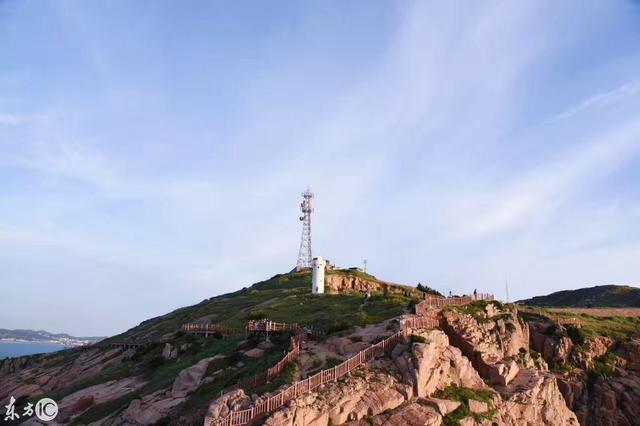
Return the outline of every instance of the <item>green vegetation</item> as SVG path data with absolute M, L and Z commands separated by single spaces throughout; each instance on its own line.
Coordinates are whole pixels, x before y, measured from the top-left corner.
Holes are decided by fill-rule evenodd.
M 615 364 L 617 358 L 615 354 L 611 353 L 606 354 L 596 358 L 594 363 L 594 367 L 586 372 L 589 376 L 600 377 L 610 377 L 613 373 L 613 368 Z
M 587 339 L 585 332 L 581 328 L 577 326 L 572 324 L 568 324 L 565 328 L 568 336 L 574 345 L 583 345 Z
M 356 276 L 363 279 L 377 281 L 376 277 L 370 274 L 363 271 L 356 267 L 350 267 L 352 268 L 334 269 L 329 269 L 326 271 L 327 275 L 334 274 Z
M 345 361 L 341 359 L 333 357 L 328 357 L 326 360 L 325 365 L 325 369 L 331 368 L 340 364 Z
M 446 310 L 451 310 L 460 313 L 472 316 L 475 319 L 480 323 L 492 321 L 505 320 L 511 318 L 511 313 L 515 308 L 513 304 L 503 303 L 496 301 L 476 301 L 465 305 L 451 305 L 444 308 Z M 491 317 L 487 316 L 486 307 L 489 305 L 493 305 L 496 310 L 500 313 Z M 513 323 L 511 326 L 514 327 Z
M 495 407 L 493 407 L 493 399 L 497 393 L 491 390 L 465 388 L 453 385 L 437 392 L 433 395 L 438 398 L 460 401 L 462 405 L 442 419 L 445 426 L 455 426 L 460 425 L 460 421 L 465 418 L 470 416 L 480 423 L 483 420 L 490 420 L 494 418 L 495 414 Z M 487 403 L 489 408 L 487 412 L 483 413 L 472 413 L 469 407 L 469 400 L 474 400 Z
M 554 334 L 559 337 L 565 335 L 569 337 L 575 345 L 582 345 L 587 340 L 600 336 L 610 337 L 617 340 L 625 340 L 640 333 L 640 317 L 614 316 L 597 316 L 586 314 L 578 314 L 562 311 L 551 311 L 545 308 L 536 307 L 534 308 L 527 308 L 532 311 L 526 312 L 520 311 L 520 316 L 527 321 L 538 320 L 542 318 L 566 320 L 570 320 L 576 322 L 576 324 L 567 324 L 563 326 L 566 330 L 564 333 L 557 324 L 551 327 L 546 334 L 550 335 Z
M 164 335 L 176 332 L 182 324 L 204 319 L 231 327 L 243 328 L 248 319 L 267 318 L 274 321 L 309 325 L 326 334 L 346 329 L 354 326 L 376 323 L 401 314 L 413 298 L 399 294 L 388 295 L 374 294 L 363 307 L 363 295 L 358 293 L 313 295 L 310 291 L 311 283 L 311 275 L 309 271 L 303 271 L 277 275 L 267 280 L 235 292 L 205 300 L 198 304 L 180 309 L 165 315 L 147 321 L 112 339 L 152 340 Z M 374 280 L 374 277 L 361 271 L 348 269 L 346 270 L 330 270 L 330 274 L 348 274 Z
M 429 294 L 436 296 L 443 296 L 441 293 L 434 289 L 425 285 L 423 285 L 420 283 L 419 283 L 416 288 L 420 291 L 424 293 Z
M 411 335 L 410 336 L 410 342 L 411 344 L 416 343 L 426 343 L 426 338 L 423 338 L 425 337 L 413 334 Z
M 573 290 L 566 290 L 557 292 L 544 296 L 538 296 L 533 298 L 520 301 L 518 303 L 535 306 L 560 307 L 640 307 L 640 288 L 628 286 L 610 285 L 605 285 Z

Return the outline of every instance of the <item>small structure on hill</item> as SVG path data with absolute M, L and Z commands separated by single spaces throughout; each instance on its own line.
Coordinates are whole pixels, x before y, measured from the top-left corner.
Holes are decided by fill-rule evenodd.
M 323 257 L 315 257 L 312 261 L 312 293 L 317 294 L 323 294 L 324 292 L 325 267 L 327 263 Z

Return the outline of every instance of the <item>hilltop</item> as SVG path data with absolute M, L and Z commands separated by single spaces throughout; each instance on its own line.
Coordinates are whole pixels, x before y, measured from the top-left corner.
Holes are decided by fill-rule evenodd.
M 363 308 L 363 295 L 358 288 L 349 289 L 338 294 L 326 294 L 321 297 L 311 294 L 311 271 L 293 272 L 275 275 L 269 279 L 234 292 L 210 298 L 194 305 L 178 309 L 168 314 L 148 320 L 122 334 L 112 337 L 106 341 L 127 339 L 142 340 L 152 340 L 171 336 L 183 323 L 202 322 L 211 322 L 230 327 L 243 327 L 248 319 L 266 318 L 278 322 L 291 322 L 294 317 L 298 323 L 303 323 L 325 333 L 342 328 L 379 322 L 401 314 L 411 301 L 422 298 L 422 293 L 413 287 L 390 284 L 377 279 L 375 276 L 351 269 L 327 270 L 327 288 L 330 282 L 340 283 L 342 287 L 346 281 L 354 287 L 363 282 L 386 289 L 387 296 L 383 292 L 375 293 Z
M 640 307 L 640 288 L 623 285 L 603 285 L 573 290 L 567 290 L 555 292 L 544 296 L 539 296 L 519 301 L 515 303 L 526 305 L 554 307 Z

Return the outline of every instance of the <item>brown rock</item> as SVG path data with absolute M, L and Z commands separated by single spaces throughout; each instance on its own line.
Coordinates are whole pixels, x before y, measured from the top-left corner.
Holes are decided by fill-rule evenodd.
M 442 416 L 445 416 L 451 412 L 456 410 L 461 404 L 461 402 L 452 400 L 441 399 L 435 398 L 427 398 L 423 400 L 427 404 L 435 407 Z
M 506 385 L 517 375 L 519 368 L 517 361 L 523 352 L 528 353 L 529 335 L 528 327 L 519 320 L 516 309 L 506 309 L 500 312 L 495 305 L 490 303 L 494 308 L 486 308 L 486 311 L 471 315 L 455 309 L 443 311 L 444 323 L 443 328 L 450 340 L 451 344 L 459 348 L 465 356 L 469 358 L 481 376 L 499 385 Z
M 473 413 L 478 413 L 476 414 L 484 413 L 488 411 L 489 407 L 487 403 L 485 402 L 469 399 L 468 403 L 470 411 Z
M 431 426 L 438 426 L 442 424 L 442 416 L 437 413 L 433 408 L 414 402 L 403 406 L 395 410 L 382 425 L 388 426 L 416 426 L 420 425 Z
M 417 388 L 417 395 L 421 397 L 429 396 L 437 390 L 443 389 L 450 384 L 473 388 L 484 388 L 486 385 L 471 364 L 468 359 L 463 356 L 460 350 L 449 345 L 448 337 L 441 330 L 433 330 L 420 334 L 427 339 L 427 343 L 415 343 L 412 348 L 415 368 L 415 377 L 414 382 Z

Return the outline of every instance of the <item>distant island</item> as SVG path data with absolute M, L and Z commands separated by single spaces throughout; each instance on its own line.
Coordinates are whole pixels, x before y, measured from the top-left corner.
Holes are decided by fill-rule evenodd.
M 94 343 L 104 339 L 104 337 L 76 337 L 63 333 L 52 333 L 42 330 L 36 330 L 20 329 L 14 330 L 4 329 L 0 329 L 0 342 L 25 343 L 43 343 L 60 344 L 66 346 L 81 346 Z
M 548 295 L 535 297 L 528 299 L 518 301 L 515 303 L 526 305 L 552 307 L 582 307 L 586 308 L 597 307 L 640 307 L 640 288 L 624 285 L 602 285 L 597 286 L 572 290 L 567 290 L 555 292 Z

